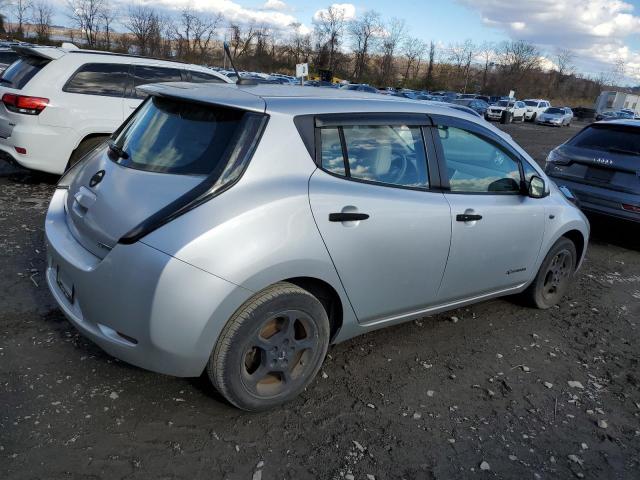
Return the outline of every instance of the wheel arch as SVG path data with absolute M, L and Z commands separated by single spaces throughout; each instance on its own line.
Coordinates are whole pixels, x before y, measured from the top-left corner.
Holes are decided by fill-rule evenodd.
M 583 256 L 585 252 L 585 238 L 582 232 L 576 229 L 572 229 L 562 234 L 562 236 L 568 239 L 574 243 L 578 257 L 575 265 L 580 265 L 583 259 Z
M 327 282 L 318 278 L 301 276 L 286 279 L 283 281 L 291 283 L 307 291 L 316 297 L 321 302 L 327 314 L 330 324 L 330 343 L 335 339 L 343 324 L 343 318 L 344 318 L 342 301 L 337 291 Z

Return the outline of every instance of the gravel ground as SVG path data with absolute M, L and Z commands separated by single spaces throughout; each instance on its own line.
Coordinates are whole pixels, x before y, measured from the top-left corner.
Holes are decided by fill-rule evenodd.
M 321 479 L 592 478 L 638 478 L 640 474 L 640 233 L 637 227 L 595 218 L 586 262 L 567 297 L 558 307 L 545 312 L 521 307 L 516 299 L 500 299 L 368 334 L 332 348 L 320 375 L 298 401 L 267 414 L 246 414 L 226 405 L 203 379 L 179 379 L 147 372 L 111 358 L 77 333 L 56 307 L 44 284 L 43 216 L 56 178 L 29 174 L 0 165 L 0 395 L 0 479 L 78 478 Z M 524 124 L 504 128 L 539 161 L 580 127 L 556 129 Z

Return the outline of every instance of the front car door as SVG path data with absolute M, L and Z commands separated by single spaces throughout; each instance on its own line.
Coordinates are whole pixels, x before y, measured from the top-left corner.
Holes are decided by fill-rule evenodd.
M 534 276 L 533 269 L 540 250 L 545 224 L 544 200 L 531 198 L 525 195 L 527 180 L 535 170 L 497 134 L 475 123 L 444 116 L 435 116 L 435 139 L 445 191 L 445 197 L 451 206 L 452 218 L 451 228 L 452 234 L 450 254 L 438 296 L 442 303 L 520 287 Z
M 348 116 L 316 117 L 316 162 L 319 167 L 310 178 L 309 189 L 310 204 L 317 225 L 359 321 L 363 323 L 390 320 L 432 305 L 436 300 L 449 249 L 451 224 L 449 205 L 439 189 L 438 165 L 432 143 L 423 141 L 428 121 L 427 115 L 371 116 L 364 114 L 352 119 Z

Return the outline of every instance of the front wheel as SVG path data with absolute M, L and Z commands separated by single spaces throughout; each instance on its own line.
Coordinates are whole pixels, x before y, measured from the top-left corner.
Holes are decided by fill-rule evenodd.
M 293 399 L 303 391 L 316 375 L 324 360 L 329 343 L 330 327 L 327 313 L 319 300 L 306 290 L 286 282 L 280 282 L 269 287 L 248 300 L 231 318 L 222 331 L 206 368 L 208 376 L 215 388 L 233 405 L 246 411 L 260 411 L 274 407 Z
M 557 304 L 566 292 L 569 286 L 574 273 L 577 261 L 577 255 L 575 246 L 573 242 L 563 236 L 552 247 L 547 254 L 535 278 L 530 286 L 525 290 L 524 294 L 528 301 L 534 306 L 540 309 L 547 309 Z

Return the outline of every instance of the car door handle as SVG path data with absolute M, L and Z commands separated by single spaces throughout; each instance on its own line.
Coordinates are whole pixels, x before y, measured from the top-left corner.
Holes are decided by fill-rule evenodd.
M 329 222 L 337 222 L 358 221 L 369 219 L 369 215 L 364 213 L 357 213 L 343 212 L 339 213 L 329 213 Z
M 459 214 L 456 216 L 456 220 L 460 222 L 464 222 L 481 220 L 482 219 L 482 215 L 474 214 Z

